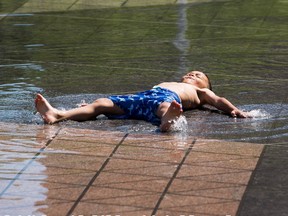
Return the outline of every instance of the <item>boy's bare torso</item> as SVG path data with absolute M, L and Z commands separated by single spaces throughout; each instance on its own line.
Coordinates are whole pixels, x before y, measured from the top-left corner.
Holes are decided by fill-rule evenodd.
M 174 82 L 164 82 L 157 85 L 158 86 L 168 89 L 174 92 L 180 97 L 182 104 L 183 109 L 187 110 L 189 109 L 193 109 L 198 107 L 201 105 L 201 101 L 199 96 L 199 92 L 201 95 L 200 88 L 197 87 L 186 83 Z

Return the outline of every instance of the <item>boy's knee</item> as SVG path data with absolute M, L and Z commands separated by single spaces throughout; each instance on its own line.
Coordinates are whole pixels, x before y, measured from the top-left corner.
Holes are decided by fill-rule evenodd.
M 158 108 L 158 109 L 163 110 L 168 109 L 171 104 L 172 103 L 166 102 L 164 102 L 160 104 Z
M 106 98 L 100 98 L 96 100 L 93 102 L 94 105 L 104 107 L 110 107 L 114 105 L 112 101 L 110 99 Z
M 161 103 L 158 107 L 156 114 L 157 116 L 161 118 L 168 109 L 171 104 L 172 103 L 166 102 L 162 102 L 164 103 Z
M 115 105 L 113 101 L 107 98 L 101 98 L 94 101 L 93 106 L 94 104 L 94 109 L 98 111 L 99 113 L 104 114 L 114 114 L 118 115 L 124 114 L 124 112 L 121 108 L 116 105 Z

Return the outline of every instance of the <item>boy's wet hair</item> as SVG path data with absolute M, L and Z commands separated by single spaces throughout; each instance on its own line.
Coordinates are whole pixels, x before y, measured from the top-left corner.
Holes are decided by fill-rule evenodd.
M 209 77 L 206 73 L 202 73 L 207 77 L 208 81 L 208 87 L 212 92 L 212 85 Z

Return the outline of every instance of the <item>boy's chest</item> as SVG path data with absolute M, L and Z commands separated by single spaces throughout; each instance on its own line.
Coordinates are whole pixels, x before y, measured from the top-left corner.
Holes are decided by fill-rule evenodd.
M 198 96 L 197 91 L 195 88 L 189 87 L 184 89 L 181 92 L 180 96 L 183 108 L 184 109 L 194 109 L 200 106 L 201 102 Z
M 190 109 L 194 109 L 200 106 L 201 102 L 199 98 L 197 97 L 199 96 L 195 96 L 191 95 L 182 99 L 182 103 L 183 109 L 189 110 Z

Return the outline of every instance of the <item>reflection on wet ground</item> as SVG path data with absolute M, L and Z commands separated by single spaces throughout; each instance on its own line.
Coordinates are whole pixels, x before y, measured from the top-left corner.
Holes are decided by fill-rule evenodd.
M 0 203 L 1 214 L 6 215 L 30 215 L 34 211 L 38 216 L 37 210 L 41 207 L 45 208 L 45 205 L 39 206 L 35 206 L 36 203 L 46 199 L 47 188 L 43 187 L 42 183 L 46 180 L 47 176 L 45 174 L 47 167 L 41 163 L 39 159 L 47 157 L 42 154 L 46 147 L 47 141 L 51 140 L 59 129 L 56 127 L 51 127 L 43 126 L 41 127 L 34 125 L 28 128 L 23 125 L 1 123 L 1 132 L 0 130 L 1 137 L 0 144 L 1 148 L 0 152 L 1 156 L 0 163 L 1 170 L 0 175 L 1 180 L 0 189 L 1 205 Z
M 97 98 L 117 93 L 121 94 L 145 90 L 163 81 L 178 81 L 182 74 L 191 69 L 203 70 L 209 74 L 216 94 L 226 97 L 240 108 L 250 112 L 255 117 L 251 119 L 234 119 L 210 110 L 195 110 L 184 113 L 187 123 L 182 131 L 175 133 L 178 138 L 195 137 L 262 144 L 266 145 L 262 163 L 255 175 L 258 181 L 247 191 L 246 200 L 253 200 L 264 184 L 269 184 L 270 192 L 266 194 L 261 202 L 268 212 L 271 193 L 283 191 L 283 183 L 286 178 L 283 172 L 271 173 L 266 170 L 278 170 L 286 164 L 286 155 L 288 121 L 287 80 L 287 17 L 288 5 L 287 1 L 270 0 L 230 1 L 199 1 L 189 0 L 173 1 L 166 0 L 152 1 L 116 1 L 112 0 L 100 1 L 58 1 L 14 0 L 8 1 L 0 0 L 0 122 L 28 124 L 32 127 L 38 125 L 42 126 L 42 122 L 38 115 L 34 113 L 34 97 L 37 92 L 43 93 L 55 107 L 63 109 L 75 108 L 82 100 L 90 103 Z M 101 115 L 97 120 L 81 123 L 66 121 L 55 126 L 85 129 L 99 129 L 111 132 L 161 136 L 156 127 L 148 123 L 136 120 L 112 121 Z M 4 167 L 1 171 L 1 181 L 10 178 L 11 166 L 21 167 L 42 148 L 32 151 L 34 143 L 18 137 L 17 140 L 4 140 L 1 144 L 1 157 Z M 288 198 L 284 195 L 274 199 L 273 206 L 283 209 L 279 202 Z M 251 213 L 248 205 L 242 204 L 243 213 Z M 35 166 L 41 173 L 46 167 L 35 162 Z M 12 194 L 6 201 L 12 206 L 15 199 Z M 39 185 L 39 194 L 45 193 L 45 189 Z M 21 188 L 29 189 L 29 185 L 22 185 Z M 3 183 L 0 190 L 5 191 Z M 38 202 L 43 198 L 37 196 Z M 17 190 L 17 184 L 12 186 Z

